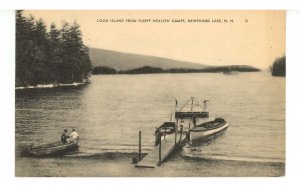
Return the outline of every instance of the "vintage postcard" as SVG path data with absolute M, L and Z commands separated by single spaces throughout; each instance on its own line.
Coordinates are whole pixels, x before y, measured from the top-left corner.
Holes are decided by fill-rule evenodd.
M 285 91 L 286 11 L 236 11 L 165 11 L 161 10 L 151 11 L 111 11 L 16 10 L 16 25 L 15 132 L 15 177 L 196 177 L 269 177 L 285 176 L 285 110 Z

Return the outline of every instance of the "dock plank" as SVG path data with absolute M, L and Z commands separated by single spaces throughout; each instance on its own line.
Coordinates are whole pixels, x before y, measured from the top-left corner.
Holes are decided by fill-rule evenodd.
M 154 146 L 150 152 L 137 164 L 134 166 L 138 167 L 142 167 L 155 168 L 159 163 L 159 145 L 155 146 Z M 161 141 L 161 161 L 163 162 L 172 152 L 175 148 L 176 147 L 175 142 L 175 133 L 168 135 L 168 137 L 167 137 Z M 178 142 L 180 137 L 178 133 L 177 134 L 177 142 Z

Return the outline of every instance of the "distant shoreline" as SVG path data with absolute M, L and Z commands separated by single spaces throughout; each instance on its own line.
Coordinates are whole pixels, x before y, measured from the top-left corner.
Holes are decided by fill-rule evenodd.
M 251 66 L 245 65 L 234 65 L 230 66 L 217 66 L 207 67 L 200 69 L 179 68 L 165 69 L 164 69 L 157 67 L 145 66 L 137 68 L 117 71 L 116 69 L 104 66 L 98 66 L 93 68 L 92 74 L 95 75 L 116 74 L 145 74 L 166 73 L 222 73 L 227 74 L 233 72 L 257 72 L 262 71 L 259 69 Z
M 143 74 L 160 74 L 187 73 L 220 73 L 229 74 L 239 72 L 260 72 L 261 70 L 257 68 L 251 66 L 243 65 L 235 65 L 233 66 L 222 66 L 208 67 L 201 69 L 176 68 L 168 69 L 164 69 L 156 67 L 147 66 L 143 66 L 143 67 L 126 70 L 122 70 L 118 71 L 116 69 L 108 67 L 102 66 L 98 66 L 93 68 L 92 73 L 94 75 L 112 75 Z M 89 79 L 88 81 L 82 82 L 75 82 L 67 84 L 60 83 L 58 84 L 54 83 L 44 84 L 30 85 L 26 86 L 18 85 L 15 88 L 15 90 L 29 89 L 38 89 L 53 88 L 71 86 L 76 86 L 85 85 L 89 83 Z

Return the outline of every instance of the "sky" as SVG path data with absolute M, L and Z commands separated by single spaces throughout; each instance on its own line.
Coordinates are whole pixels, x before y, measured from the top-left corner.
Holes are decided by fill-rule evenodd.
M 275 58 L 285 55 L 286 45 L 286 11 L 156 11 L 79 11 L 45 10 L 41 11 L 24 11 L 25 16 L 32 15 L 37 19 L 42 18 L 49 27 L 51 23 L 55 23 L 59 29 L 64 21 L 72 23 L 76 20 L 80 25 L 83 36 L 83 41 L 88 47 L 92 47 L 123 52 L 156 56 L 174 59 L 209 65 L 251 65 L 258 68 L 265 69 L 271 65 Z M 153 19 L 164 20 L 168 19 L 170 22 L 153 22 Z M 137 22 L 126 22 L 126 19 L 135 19 Z M 187 22 L 192 19 L 199 22 Z M 210 22 L 202 22 L 207 19 Z M 183 20 L 185 22 L 174 22 Z M 119 19 L 124 22 L 117 22 Z M 221 19 L 221 23 L 217 21 Z

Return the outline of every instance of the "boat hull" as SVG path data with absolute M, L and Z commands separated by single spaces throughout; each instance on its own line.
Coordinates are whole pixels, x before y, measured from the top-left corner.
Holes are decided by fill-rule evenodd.
M 226 122 L 222 123 L 219 123 L 219 125 L 215 127 L 211 128 L 206 128 L 200 127 L 198 128 L 196 127 L 190 130 L 190 142 L 192 145 L 199 144 L 199 142 L 205 141 L 210 139 L 210 138 L 215 136 L 221 133 L 226 130 L 229 126 L 230 125 Z
M 63 144 L 60 142 L 51 143 L 43 145 L 32 147 L 27 151 L 27 154 L 31 156 L 35 156 L 39 157 L 44 156 L 48 156 L 63 155 L 64 153 L 78 148 L 78 145 L 79 141 L 74 141 L 74 142 Z

